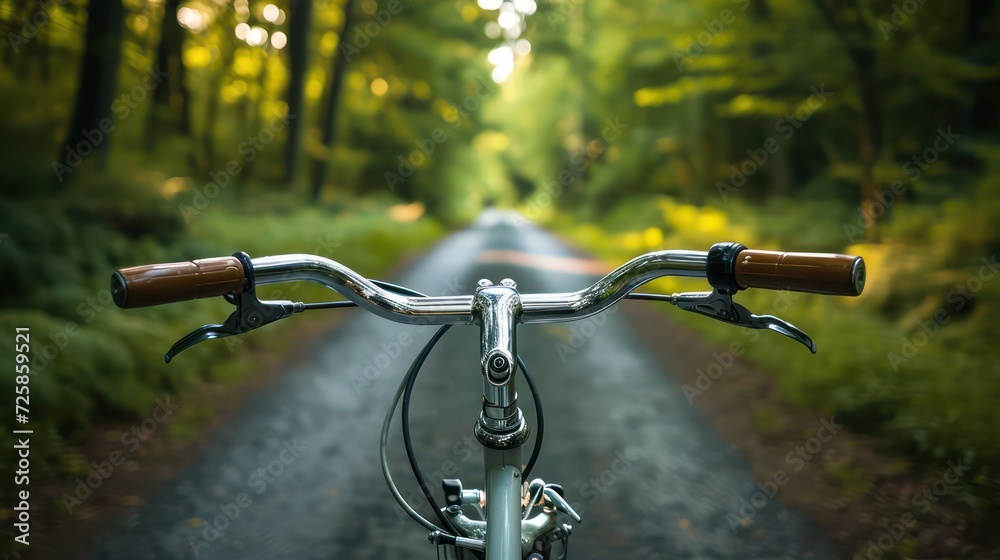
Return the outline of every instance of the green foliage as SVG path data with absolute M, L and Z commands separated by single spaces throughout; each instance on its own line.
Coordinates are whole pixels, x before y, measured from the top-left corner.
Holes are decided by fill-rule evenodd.
M 759 331 L 744 332 L 691 314 L 673 313 L 677 318 L 724 346 L 738 339 L 747 349 L 746 356 L 776 373 L 784 397 L 798 405 L 828 412 L 855 430 L 879 434 L 933 466 L 961 456 L 983 475 L 968 488 L 968 495 L 995 504 L 996 482 L 987 474 L 1000 457 L 994 428 L 1000 420 L 995 403 L 1000 397 L 1000 372 L 994 309 L 1000 302 L 1000 276 L 971 284 L 971 300 L 953 291 L 985 271 L 981 257 L 995 255 L 996 230 L 965 227 L 987 219 L 1000 208 L 995 194 L 996 174 L 990 167 L 976 187 L 977 198 L 961 202 L 965 210 L 941 215 L 928 207 L 907 204 L 897 207 L 881 244 L 848 245 L 839 218 L 846 214 L 821 203 L 803 203 L 775 200 L 756 210 L 738 205 L 732 214 L 716 208 L 686 205 L 667 199 L 623 204 L 599 226 L 556 220 L 553 224 L 573 239 L 616 265 L 644 251 L 666 248 L 706 249 L 714 242 L 734 239 L 752 247 L 843 252 L 864 255 L 869 270 L 866 293 L 856 299 L 754 290 L 743 291 L 735 298 L 757 314 L 775 314 L 808 331 L 820 348 L 815 358 L 793 341 Z M 703 282 L 665 278 L 651 287 L 664 292 L 705 289 Z M 939 234 L 929 236 L 926 244 L 911 242 L 910 223 L 921 219 L 926 226 L 929 216 Z M 767 432 L 767 418 L 758 418 L 761 429 Z
M 16 327 L 31 327 L 31 424 L 40 443 L 33 444 L 33 472 L 39 480 L 72 470 L 72 446 L 84 440 L 94 424 L 112 418 L 143 418 L 158 400 L 206 381 L 237 384 L 254 365 L 242 357 L 250 347 L 264 347 L 268 338 L 286 339 L 290 324 L 271 325 L 244 340 L 223 339 L 194 346 L 169 366 L 160 358 L 173 342 L 200 325 L 224 320 L 233 307 L 219 300 L 201 300 L 135 310 L 121 310 L 113 305 L 107 285 L 111 271 L 124 266 L 207 257 L 244 250 L 257 255 L 303 252 L 327 255 L 372 276 L 385 272 L 403 253 L 423 247 L 443 232 L 434 222 L 411 210 L 405 223 L 391 220 L 391 201 L 344 202 L 339 210 L 304 205 L 302 200 L 251 198 L 242 203 L 218 201 L 186 229 L 176 204 L 139 183 L 124 193 L 111 178 L 103 178 L 100 183 L 79 185 L 56 197 L 5 200 L 0 209 L 11 233 L 0 242 L 0 262 L 10 279 L 0 306 L 0 328 L 11 334 Z M 299 301 L 327 301 L 334 295 L 324 288 L 278 285 L 261 290 L 262 297 L 275 297 L 279 290 Z M 191 436 L 203 411 L 184 412 L 175 433 Z M 13 346 L 0 347 L 0 359 L 13 364 Z M 0 404 L 0 414 L 12 417 L 11 402 Z M 9 375 L 3 385 L 13 394 L 13 378 Z M 5 434 L 2 445 L 12 443 Z M 10 467 L 8 456 L 1 467 Z

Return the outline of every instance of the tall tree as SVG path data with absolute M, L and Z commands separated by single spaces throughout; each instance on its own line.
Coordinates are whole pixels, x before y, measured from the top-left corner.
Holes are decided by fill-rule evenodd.
M 995 3 L 989 0 L 967 0 L 966 17 L 964 33 L 965 45 L 968 53 L 967 57 L 972 62 L 978 64 L 988 64 L 991 57 L 990 51 L 997 53 L 995 43 L 991 44 L 989 36 L 986 30 L 988 21 L 995 8 Z M 964 129 L 970 134 L 977 134 L 983 127 L 983 116 L 988 110 L 988 102 L 991 90 L 995 93 L 1000 82 L 995 78 L 989 81 L 983 80 L 969 85 L 971 100 L 962 111 L 961 120 Z
M 218 71 L 213 71 L 205 105 L 205 111 L 203 119 L 204 124 L 200 136 L 201 149 L 195 160 L 200 171 L 206 173 L 214 167 L 216 158 L 215 135 L 220 110 L 221 92 L 225 78 L 231 67 L 234 49 L 230 46 L 222 45 Z
M 155 146 L 155 141 L 164 124 L 189 138 L 191 135 L 189 97 L 185 82 L 186 71 L 182 56 L 184 32 L 178 21 L 176 15 L 181 0 L 165 0 L 164 11 L 161 21 L 159 42 L 156 57 L 156 65 L 167 73 L 162 82 L 152 93 L 153 106 L 149 112 L 145 136 L 145 149 L 150 152 Z
M 343 25 L 338 35 L 341 42 L 341 57 L 334 56 L 331 77 L 327 91 L 325 112 L 323 121 L 324 125 L 322 144 L 324 148 L 323 155 L 316 160 L 312 177 L 311 196 L 314 201 L 319 199 L 332 156 L 333 148 L 336 141 L 336 133 L 338 124 L 339 100 L 341 95 L 344 77 L 350 61 L 352 50 L 348 44 L 346 36 L 354 21 L 354 8 L 355 0 L 346 0 L 343 9 Z
M 88 7 L 88 18 L 84 40 L 84 48 L 78 81 L 78 86 L 72 120 L 61 150 L 56 158 L 56 162 L 67 162 L 73 167 L 69 154 L 85 157 L 92 152 L 95 157 L 106 153 L 110 138 L 108 123 L 114 124 L 111 118 L 113 104 L 117 86 L 117 76 L 123 35 L 125 11 L 121 0 L 90 0 Z M 65 176 L 57 173 L 57 178 Z
M 875 177 L 875 170 L 882 148 L 883 122 L 876 73 L 877 57 L 872 29 L 862 16 L 862 11 L 855 0 L 848 0 L 843 3 L 831 0 L 813 0 L 816 6 L 831 29 L 842 43 L 855 70 L 861 102 L 862 123 L 860 138 L 860 152 L 862 167 L 860 199 L 862 211 L 869 221 L 867 231 L 870 238 L 877 235 L 875 206 L 880 204 L 876 196 L 879 184 Z
M 289 121 L 284 157 L 285 167 L 285 183 L 294 183 L 298 176 L 303 125 L 304 95 L 305 79 L 308 71 L 310 23 L 312 19 L 312 0 L 290 0 L 289 11 L 289 37 L 288 52 L 289 80 L 287 94 L 288 114 L 296 116 Z
M 790 158 L 787 149 L 778 151 L 774 154 L 773 161 L 769 164 L 770 169 L 768 174 L 771 182 L 770 195 L 779 196 L 787 196 L 791 180 L 791 173 Z M 765 27 L 770 25 L 772 20 L 771 9 L 767 0 L 752 0 L 752 18 L 755 27 Z M 766 41 L 759 39 L 752 42 L 755 59 L 766 59 L 774 53 L 773 45 Z M 760 124 L 762 138 L 767 139 L 773 131 L 773 117 L 769 117 Z

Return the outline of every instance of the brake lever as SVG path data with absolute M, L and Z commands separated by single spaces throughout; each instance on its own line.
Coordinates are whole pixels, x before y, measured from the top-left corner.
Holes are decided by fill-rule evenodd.
M 543 495 L 551 501 L 555 508 L 567 514 L 577 523 L 582 523 L 582 520 L 579 514 L 568 504 L 563 497 L 559 495 L 557 491 L 549 487 L 545 487 L 543 490 Z
M 813 353 L 817 352 L 816 344 L 807 334 L 790 323 L 772 315 L 755 315 L 742 305 L 735 303 L 729 290 L 716 289 L 711 292 L 697 292 L 673 294 L 669 301 L 684 310 L 696 313 L 729 323 L 755 329 L 768 329 L 786 336 L 804 345 Z
M 172 345 L 165 355 L 165 362 L 169 363 L 178 354 L 196 344 L 208 340 L 241 334 L 274 322 L 304 310 L 306 306 L 300 302 L 294 303 L 290 301 L 262 301 L 257 297 L 252 264 L 248 255 L 241 252 L 234 255 L 243 264 L 247 277 L 247 283 L 242 294 L 226 294 L 225 299 L 235 305 L 236 309 L 224 323 L 204 325 L 185 336 Z

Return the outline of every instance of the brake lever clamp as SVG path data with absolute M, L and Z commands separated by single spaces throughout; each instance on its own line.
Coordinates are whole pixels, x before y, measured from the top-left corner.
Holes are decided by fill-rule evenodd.
M 807 334 L 790 323 L 772 315 L 755 315 L 745 307 L 734 302 L 732 298 L 731 290 L 717 288 L 711 292 L 698 292 L 673 294 L 670 301 L 681 309 L 699 314 L 732 324 L 755 329 L 768 329 L 786 336 L 804 345 L 813 353 L 817 352 L 816 344 Z
M 223 324 L 209 324 L 196 329 L 173 344 L 165 355 L 165 362 L 169 363 L 176 355 L 196 344 L 208 340 L 241 334 L 274 322 L 304 310 L 305 306 L 300 302 L 294 303 L 290 301 L 262 301 L 257 297 L 252 263 L 249 255 L 243 252 L 233 254 L 242 263 L 246 276 L 246 282 L 243 292 L 239 294 L 230 293 L 224 296 L 227 301 L 235 305 L 236 309 Z

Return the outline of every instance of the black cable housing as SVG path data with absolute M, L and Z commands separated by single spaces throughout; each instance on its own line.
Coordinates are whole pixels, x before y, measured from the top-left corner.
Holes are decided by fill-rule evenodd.
M 537 429 L 536 430 L 535 439 L 530 457 L 524 469 L 522 479 L 527 481 L 540 453 L 544 434 L 544 416 L 543 407 L 539 392 L 533 378 L 520 356 L 515 357 L 529 388 L 535 408 Z
M 409 464 L 424 496 L 443 526 L 454 535 L 459 534 L 456 528 L 442 511 L 425 480 L 414 453 L 411 439 L 409 423 L 409 409 L 413 386 L 421 368 L 430 352 L 444 334 L 450 329 L 451 325 L 444 325 L 438 329 L 411 365 L 407 375 L 407 381 L 402 404 L 401 418 L 404 446 Z

